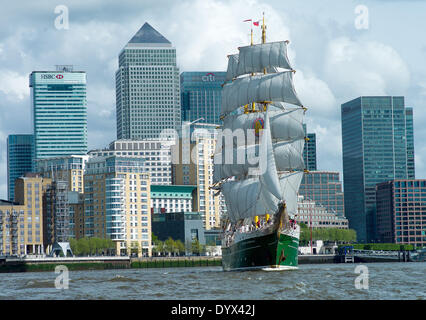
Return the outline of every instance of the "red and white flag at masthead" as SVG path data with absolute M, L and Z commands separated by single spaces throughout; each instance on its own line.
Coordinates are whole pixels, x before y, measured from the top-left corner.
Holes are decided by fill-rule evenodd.
M 260 20 L 258 21 L 253 21 L 252 19 L 248 19 L 243 21 L 244 22 L 249 22 L 249 21 L 253 23 L 253 25 L 258 26 L 259 26 Z

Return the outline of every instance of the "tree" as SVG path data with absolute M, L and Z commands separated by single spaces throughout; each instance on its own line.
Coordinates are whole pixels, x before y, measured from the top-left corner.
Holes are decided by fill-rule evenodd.
M 176 249 L 179 255 L 181 255 L 185 253 L 185 245 L 181 242 L 183 241 L 177 240 L 175 242 Z
M 205 253 L 205 246 L 201 244 L 200 243 L 198 239 L 194 239 L 192 242 L 191 246 L 191 250 L 193 254 L 197 255 L 201 255 L 201 254 Z
M 155 245 L 158 240 L 159 240 L 157 236 L 156 237 L 152 231 L 151 235 L 151 239 L 152 245 Z
M 174 240 L 170 237 L 165 241 L 164 246 L 164 248 L 167 253 L 169 253 L 169 257 L 170 255 L 174 250 Z
M 130 247 L 130 253 L 131 255 L 133 254 L 137 254 L 138 256 L 140 249 L 140 243 L 137 241 L 132 241 Z
M 73 238 L 70 238 L 69 241 L 71 249 L 74 255 L 78 255 L 77 244 L 77 240 Z
M 158 240 L 156 246 L 159 254 L 162 255 L 164 254 L 165 249 L 165 245 L 163 241 Z
M 78 253 L 78 255 L 88 255 L 90 251 L 89 246 L 88 239 L 86 238 L 83 238 L 79 239 L 76 245 L 77 250 L 76 250 Z

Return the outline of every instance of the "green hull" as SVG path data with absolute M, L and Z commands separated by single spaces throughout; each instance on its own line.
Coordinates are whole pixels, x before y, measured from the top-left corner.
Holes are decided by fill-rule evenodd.
M 278 270 L 283 269 L 296 269 L 298 265 L 298 249 L 299 241 L 296 237 L 292 237 L 284 234 L 277 235 L 277 231 L 273 233 L 259 237 L 247 239 L 236 243 L 228 247 L 222 247 L 222 266 L 225 271 L 240 270 L 263 269 L 274 269 Z

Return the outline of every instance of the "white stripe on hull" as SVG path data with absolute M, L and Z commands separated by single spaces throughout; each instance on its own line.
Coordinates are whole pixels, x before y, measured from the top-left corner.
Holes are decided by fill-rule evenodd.
M 281 271 L 296 270 L 299 268 L 294 266 L 275 265 L 269 266 L 258 266 L 246 267 L 236 268 L 232 268 L 225 271 L 247 271 L 254 270 L 273 271 Z

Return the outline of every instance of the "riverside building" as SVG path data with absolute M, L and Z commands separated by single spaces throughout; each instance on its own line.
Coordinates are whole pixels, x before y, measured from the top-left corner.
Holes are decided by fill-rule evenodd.
M 325 207 L 318 205 L 315 201 L 304 199 L 304 196 L 298 196 L 298 214 L 295 221 L 306 224 L 308 227 L 319 228 L 333 228 L 348 229 L 348 221 L 345 217 L 339 216 L 335 213 L 327 211 Z
M 171 166 L 171 146 L 175 141 L 168 140 L 152 139 L 136 140 L 120 139 L 110 143 L 109 148 L 101 150 L 92 150 L 87 154 L 91 157 L 106 156 L 121 156 L 135 158 L 139 158 L 143 160 L 145 172 L 149 173 L 152 185 L 169 185 L 172 183 Z
M 32 109 L 32 121 L 34 137 L 34 160 L 52 157 L 59 157 L 67 155 L 81 155 L 87 153 L 87 110 L 86 87 L 86 73 L 82 71 L 73 71 L 72 66 L 57 66 L 57 71 L 33 71 L 30 76 L 31 99 Z
M 179 70 L 176 63 L 176 50 L 169 41 L 146 22 L 119 53 L 119 67 L 116 73 L 116 103 L 117 139 L 134 139 L 157 138 L 164 129 L 179 129 L 181 122 L 181 113 L 179 79 Z
M 82 193 L 84 192 L 84 182 L 83 177 L 86 163 L 89 159 L 89 155 L 68 155 L 70 156 L 56 157 L 36 160 L 35 165 L 35 171 L 47 178 L 50 178 L 54 181 L 62 181 L 67 183 L 67 190 Z
M 339 178 L 339 172 L 327 171 L 310 171 L 304 174 L 299 190 L 299 195 L 303 195 L 306 200 L 311 200 L 325 208 L 329 212 L 336 213 L 338 216 L 345 217 L 344 206 L 344 194 L 342 190 L 342 184 Z
M 358 242 L 368 242 L 376 240 L 376 212 L 376 184 L 382 182 L 394 179 L 414 179 L 414 171 L 413 114 L 412 108 L 405 107 L 404 96 L 362 96 L 341 105 L 342 130 L 343 171 L 345 214 L 349 221 L 351 228 L 356 230 Z
M 33 134 L 14 134 L 7 137 L 7 170 L 8 192 L 8 197 L 9 201 L 14 201 L 14 192 L 15 180 L 23 175 L 28 172 L 32 171 L 33 140 Z
M 84 236 L 88 237 L 111 238 L 116 244 L 116 251 L 118 255 L 125 254 L 130 254 L 130 248 L 137 248 L 138 255 L 151 255 L 151 224 L 150 201 L 150 183 L 149 174 L 144 171 L 144 160 L 138 157 L 110 156 L 91 157 L 87 163 L 84 179 L 85 190 L 84 197 Z
M 378 241 L 388 243 L 411 244 L 423 248 L 426 244 L 426 179 L 396 179 L 395 180 L 383 182 L 376 185 L 376 212 Z
M 21 177 L 16 180 L 15 189 L 15 202 L 0 200 L 0 255 L 14 255 L 43 254 L 45 250 L 43 234 L 43 196 L 44 190 L 50 185 L 51 180 L 32 174 L 28 174 L 24 177 Z
M 153 221 L 152 222 L 154 236 L 157 236 L 160 241 L 166 241 L 169 237 L 175 240 L 180 240 L 185 246 L 185 250 L 186 254 L 190 254 L 193 241 L 197 241 L 202 245 L 206 245 L 205 232 L 201 215 L 197 212 L 168 212 L 163 214 L 154 214 L 152 217 Z
M 197 186 L 197 194 L 195 198 L 195 205 L 193 209 L 201 214 L 206 230 L 214 228 L 220 227 L 220 218 L 222 214 L 226 209 L 225 203 L 222 195 L 215 196 L 215 191 L 209 188 L 213 185 L 213 157 L 216 144 L 216 133 L 214 129 L 217 125 L 207 124 L 191 124 L 190 135 L 193 141 L 189 141 L 185 138 L 180 138 L 177 144 L 172 147 L 172 170 L 173 184 Z
M 193 198 L 197 194 L 196 190 L 196 186 L 180 185 L 151 185 L 151 213 L 153 214 L 171 212 L 193 212 L 194 202 Z

